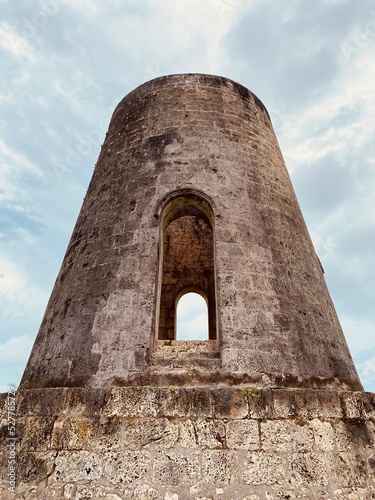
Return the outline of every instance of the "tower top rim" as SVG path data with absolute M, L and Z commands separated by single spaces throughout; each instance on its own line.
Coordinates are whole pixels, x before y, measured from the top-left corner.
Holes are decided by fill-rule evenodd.
M 131 95 L 135 95 L 148 88 L 152 89 L 164 86 L 164 85 L 173 83 L 176 87 L 178 83 L 182 85 L 189 80 L 195 80 L 202 85 L 207 84 L 210 82 L 218 87 L 224 85 L 228 87 L 232 86 L 241 96 L 245 100 L 252 97 L 256 102 L 259 108 L 261 108 L 267 115 L 270 120 L 270 117 L 267 109 L 263 102 L 251 91 L 248 88 L 236 81 L 227 77 L 213 74 L 197 73 L 175 73 L 159 76 L 142 83 L 130 92 L 124 96 L 114 110 L 114 114 L 124 100 L 129 98 Z

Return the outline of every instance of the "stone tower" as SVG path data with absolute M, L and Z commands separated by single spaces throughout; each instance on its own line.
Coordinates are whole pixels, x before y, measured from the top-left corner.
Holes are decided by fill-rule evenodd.
M 103 387 L 110 385 L 168 384 L 191 385 L 198 382 L 249 383 L 265 385 L 360 389 L 360 383 L 326 287 L 321 266 L 310 239 L 265 107 L 253 94 L 239 84 L 223 78 L 203 75 L 177 75 L 157 79 L 141 86 L 124 98 L 115 111 L 46 313 L 21 384 L 23 388 L 70 386 Z M 187 291 L 197 291 L 207 300 L 209 313 L 209 343 L 183 348 L 198 351 L 185 359 L 174 342 L 176 301 Z
M 26 484 L 34 484 L 38 495 L 54 493 L 56 498 L 214 499 L 298 498 L 348 498 L 347 494 L 370 495 L 374 490 L 374 397 L 363 391 L 326 286 L 321 265 L 313 247 L 265 107 L 257 97 L 237 82 L 211 75 L 189 74 L 164 77 L 145 83 L 126 96 L 116 107 L 86 196 L 20 386 L 19 406 L 23 411 L 21 446 L 23 457 L 18 498 L 26 498 Z M 193 290 L 205 298 L 208 310 L 208 339 L 201 341 L 176 341 L 176 306 L 182 295 Z

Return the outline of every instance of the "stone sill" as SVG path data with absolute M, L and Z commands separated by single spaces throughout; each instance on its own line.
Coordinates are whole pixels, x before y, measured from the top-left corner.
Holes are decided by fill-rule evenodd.
M 169 357 L 176 358 L 205 357 L 220 357 L 219 344 L 217 340 L 211 340 L 197 341 L 193 340 L 189 341 L 179 340 L 157 340 L 155 343 L 155 350 L 152 356 L 156 358 L 162 358 Z

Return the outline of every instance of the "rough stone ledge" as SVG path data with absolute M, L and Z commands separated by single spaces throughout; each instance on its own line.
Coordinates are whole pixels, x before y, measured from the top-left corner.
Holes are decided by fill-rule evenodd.
M 273 419 L 294 418 L 361 419 L 375 421 L 375 393 L 291 388 L 286 389 L 258 388 L 249 386 L 239 387 L 197 387 L 193 388 L 172 386 L 168 387 L 144 387 L 79 388 L 48 388 L 21 390 L 16 393 L 16 409 L 19 417 L 41 417 L 65 415 L 82 415 L 88 417 L 95 415 L 114 415 L 126 417 L 152 417 L 166 415 L 170 410 L 175 415 L 217 417 L 225 415 L 229 418 L 260 418 Z M 0 394 L 1 418 L 5 418 L 6 400 L 8 394 Z

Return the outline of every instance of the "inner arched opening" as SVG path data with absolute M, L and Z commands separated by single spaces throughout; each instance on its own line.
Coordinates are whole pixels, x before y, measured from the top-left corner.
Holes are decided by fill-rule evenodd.
M 178 301 L 176 309 L 176 340 L 209 340 L 208 325 L 208 308 L 207 303 L 203 296 L 198 293 L 192 292 L 187 292 Z

